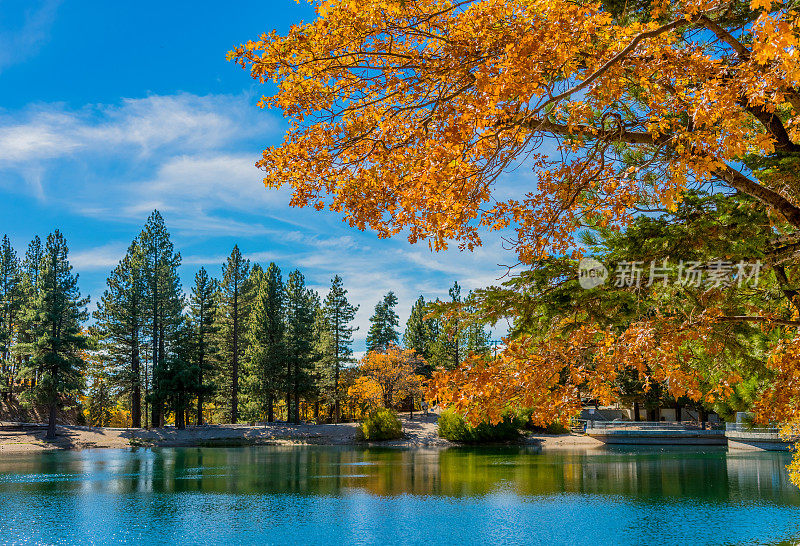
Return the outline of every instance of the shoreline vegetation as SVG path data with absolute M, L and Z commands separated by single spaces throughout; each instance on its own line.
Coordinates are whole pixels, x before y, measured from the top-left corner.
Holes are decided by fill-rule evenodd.
M 233 447 L 281 445 L 355 445 L 401 448 L 445 448 L 461 445 L 437 436 L 437 416 L 431 415 L 416 415 L 412 421 L 405 415 L 401 417 L 404 435 L 402 439 L 379 442 L 358 442 L 355 435 L 360 423 L 320 424 L 296 424 L 277 422 L 253 426 L 245 425 L 208 425 L 187 427 L 184 431 L 169 427 L 157 429 L 131 429 L 58 425 L 56 440 L 45 441 L 46 427 L 12 427 L 0 428 L 0 455 L 23 454 L 50 450 L 121 449 L 135 447 Z M 545 434 L 526 435 L 511 445 L 527 445 L 538 446 L 544 449 L 567 449 L 574 448 L 587 449 L 603 446 L 601 442 L 585 435 L 572 433 L 555 435 Z
M 7 235 L 0 240 L 0 418 L 15 422 L 48 422 L 48 440 L 56 440 L 56 423 L 106 427 L 159 428 L 173 424 L 177 429 L 209 423 L 241 423 L 282 420 L 296 424 L 306 421 L 339 423 L 363 419 L 367 428 L 374 412 L 382 410 L 410 410 L 426 408 L 426 388 L 436 371 L 455 370 L 469 358 L 490 356 L 490 333 L 486 322 L 450 317 L 440 307 L 446 304 L 463 311 L 471 310 L 472 292 L 463 296 L 457 281 L 448 289 L 448 298 L 427 303 L 421 294 L 414 303 L 401 336 L 397 297 L 390 289 L 375 306 L 366 335 L 364 356 L 356 360 L 352 348 L 357 306 L 349 302 L 342 278 L 334 273 L 327 294 L 308 287 L 304 275 L 295 268 L 284 281 L 279 265 L 251 263 L 235 244 L 217 279 L 200 267 L 189 290 L 184 289 L 179 272 L 181 260 L 160 213 L 155 209 L 105 282 L 107 287 L 90 315 L 88 298 L 81 295 L 64 236 L 57 229 L 44 241 L 35 236 L 21 260 Z M 389 439 L 384 430 L 371 439 Z M 392 438 L 400 433 L 392 417 L 393 428 Z

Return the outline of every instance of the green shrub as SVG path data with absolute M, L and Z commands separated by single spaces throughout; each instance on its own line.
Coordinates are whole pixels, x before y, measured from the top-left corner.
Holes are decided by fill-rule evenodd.
M 545 429 L 546 434 L 565 434 L 570 432 L 569 429 L 562 424 L 558 422 L 550 423 Z
M 527 408 L 520 411 L 519 415 L 521 420 L 524 422 L 523 428 L 537 434 L 551 434 L 555 435 L 562 434 L 566 434 L 570 432 L 569 428 L 560 422 L 553 422 L 545 426 L 535 425 L 532 418 L 534 411 L 532 408 Z
M 474 427 L 470 426 L 464 417 L 450 410 L 446 410 L 440 414 L 438 421 L 438 435 L 450 441 L 465 443 L 481 443 L 504 442 L 518 440 L 520 436 L 519 429 L 523 423 L 516 415 L 510 412 L 503 413 L 503 420 L 496 425 L 488 423 L 481 423 Z
M 361 441 L 373 441 L 397 439 L 403 437 L 402 426 L 395 412 L 386 408 L 382 408 L 372 412 L 362 423 L 357 432 L 357 439 Z

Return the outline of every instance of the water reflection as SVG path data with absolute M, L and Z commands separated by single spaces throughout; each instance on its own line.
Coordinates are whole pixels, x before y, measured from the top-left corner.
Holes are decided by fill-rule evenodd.
M 698 543 L 715 544 L 770 543 L 800 537 L 800 493 L 786 478 L 787 453 L 727 453 L 723 450 L 609 450 L 542 452 L 527 448 L 422 450 L 364 449 L 341 447 L 262 447 L 234 448 L 108 450 L 45 453 L 0 458 L 0 543 L 104 543 L 117 542 L 233 544 L 274 542 L 333 543 L 459 543 L 675 544 Z
M 169 493 L 284 494 L 336 496 L 356 489 L 379 497 L 406 494 L 457 497 L 472 497 L 507 491 L 524 496 L 582 493 L 634 497 L 641 501 L 675 498 L 690 498 L 706 502 L 756 501 L 800 505 L 800 491 L 789 482 L 785 467 L 790 457 L 784 453 L 730 452 L 715 448 L 705 450 L 629 449 L 619 448 L 604 450 L 540 452 L 531 448 L 419 450 L 359 449 L 344 447 L 275 447 L 245 448 L 189 448 L 121 451 L 116 450 L 44 453 L 22 457 L 5 457 L 0 462 L 0 492 L 24 492 Z

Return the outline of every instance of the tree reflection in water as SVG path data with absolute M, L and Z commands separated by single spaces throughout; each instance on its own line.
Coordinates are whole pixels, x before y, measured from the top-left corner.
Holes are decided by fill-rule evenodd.
M 632 497 L 645 501 L 672 497 L 721 502 L 757 500 L 800 506 L 800 492 L 788 481 L 785 469 L 788 454 L 761 452 L 728 452 L 720 448 L 695 449 L 623 448 L 542 452 L 535 448 L 454 448 L 443 450 L 362 449 L 349 447 L 293 446 L 271 446 L 247 448 L 185 448 L 56 452 L 4 457 L 0 462 L 0 491 L 54 492 L 68 491 L 130 493 L 135 492 L 197 492 L 239 494 L 286 494 L 334 496 L 357 490 L 380 496 L 408 494 L 459 497 L 480 496 L 503 491 L 525 496 L 583 493 Z

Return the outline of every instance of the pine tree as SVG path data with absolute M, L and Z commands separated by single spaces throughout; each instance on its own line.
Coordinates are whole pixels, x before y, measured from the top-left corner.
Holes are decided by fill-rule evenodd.
M 25 284 L 35 287 L 39 276 L 39 272 L 44 254 L 44 251 L 40 237 L 37 234 L 29 244 L 22 265 L 23 280 Z
M 176 429 L 183 430 L 186 426 L 186 414 L 190 407 L 193 396 L 201 389 L 199 367 L 194 356 L 193 329 L 188 319 L 184 319 L 176 330 L 169 354 L 165 357 L 163 365 L 154 369 L 154 385 L 167 410 L 174 414 Z
M 251 415 L 265 418 L 269 422 L 274 422 L 274 405 L 281 388 L 285 383 L 284 373 L 286 369 L 287 352 L 285 333 L 284 301 L 286 297 L 279 267 L 271 262 L 266 271 L 251 275 L 255 295 L 247 331 L 248 345 L 245 357 L 247 370 L 245 385 L 248 401 L 248 411 Z
M 210 277 L 205 269 L 201 268 L 195 276 L 195 283 L 192 289 L 190 299 L 189 316 L 192 332 L 193 353 L 192 358 L 198 373 L 196 388 L 197 406 L 196 423 L 201 426 L 204 422 L 203 412 L 206 397 L 213 392 L 212 380 L 217 349 L 215 341 L 216 327 L 215 323 L 218 310 L 217 299 L 217 281 Z
M 172 347 L 177 341 L 178 331 L 183 321 L 182 313 L 184 305 L 177 269 L 181 262 L 180 253 L 175 253 L 174 249 L 162 217 L 158 211 L 154 211 L 149 218 L 139 238 L 144 253 L 144 276 L 146 288 L 146 323 L 149 329 L 151 349 L 152 389 L 149 398 L 152 405 L 151 416 L 151 424 L 156 427 L 164 425 L 162 409 L 164 397 L 154 377 L 163 375 L 160 369 L 166 365 L 166 360 Z
M 110 425 L 115 403 L 112 393 L 112 385 L 115 381 L 109 370 L 113 365 L 108 365 L 106 356 L 95 354 L 94 357 L 88 359 L 86 368 L 87 385 L 85 406 L 88 411 L 88 426 L 105 427 Z
M 22 289 L 20 265 L 17 255 L 12 246 L 8 236 L 4 236 L 0 245 L 0 372 L 9 392 L 11 392 L 16 371 L 15 361 L 12 357 L 12 347 L 15 342 L 15 332 L 23 294 Z
M 340 389 L 340 377 L 342 369 L 346 364 L 352 362 L 352 333 L 358 329 L 350 326 L 355 317 L 358 307 L 350 304 L 347 299 L 347 290 L 343 288 L 343 282 L 340 276 L 336 275 L 332 280 L 331 287 L 315 320 L 315 336 L 317 347 L 318 360 L 317 364 L 318 388 L 329 403 L 333 404 L 333 414 L 335 422 L 339 422 L 341 415 L 341 401 L 346 393 Z
M 222 403 L 228 405 L 230 422 L 235 423 L 239 420 L 240 367 L 246 347 L 247 322 L 250 308 L 248 297 L 251 293 L 248 284 L 250 261 L 243 258 L 236 244 L 223 268 L 223 277 L 220 286 L 220 311 L 219 315 L 220 353 L 221 362 L 219 382 L 221 389 L 219 393 Z
M 462 328 L 461 319 L 456 312 L 453 316 L 447 317 L 440 321 L 439 335 L 436 342 L 437 347 L 435 348 L 437 359 L 444 368 L 450 370 L 454 369 L 462 362 L 465 355 L 462 350 Z M 453 285 L 449 290 L 451 304 L 461 305 L 462 301 L 460 285 L 455 281 Z
M 142 390 L 141 347 L 144 336 L 147 298 L 144 268 L 145 259 L 144 250 L 140 242 L 136 240 L 131 243 L 126 254 L 107 279 L 107 287 L 94 314 L 101 339 L 101 345 L 114 370 L 113 378 L 122 388 L 122 392 L 130 395 L 131 421 L 132 426 L 138 428 L 142 426 Z
M 461 352 L 465 357 L 470 354 L 474 354 L 488 356 L 490 352 L 490 347 L 489 343 L 492 332 L 487 331 L 483 322 L 475 319 L 476 314 L 476 310 L 473 304 L 473 293 L 470 291 L 461 310 L 465 316 L 471 319 L 464 324 L 462 320 L 462 332 L 460 337 L 462 346 Z
M 33 388 L 24 395 L 27 402 L 37 402 L 49 406 L 47 439 L 55 438 L 56 412 L 64 396 L 77 393 L 82 385 L 81 372 L 84 366 L 82 351 L 87 347 L 87 340 L 81 331 L 81 323 L 88 318 L 85 308 L 89 298 L 81 298 L 77 283 L 78 277 L 72 274 L 72 268 L 68 260 L 68 247 L 61 233 L 57 230 L 48 236 L 38 282 L 40 289 L 29 310 L 34 340 L 30 348 L 33 358 L 21 371 L 22 378 L 31 378 L 40 373 L 40 379 Z
M 465 300 L 461 294 L 461 286 L 455 281 L 449 291 L 450 301 L 443 305 L 438 299 L 433 306 L 439 309 L 438 334 L 430 349 L 431 354 L 428 362 L 432 368 L 440 368 L 451 370 L 457 367 L 472 353 L 485 355 L 489 353 L 489 344 L 490 332 L 486 331 L 484 323 L 474 318 L 476 313 L 472 302 L 474 297 L 471 291 Z M 447 309 L 447 314 L 441 311 Z
M 31 330 L 30 314 L 26 312 L 36 298 L 38 291 L 38 280 L 44 253 L 42 242 L 39 236 L 35 236 L 28 246 L 22 265 L 22 291 L 21 310 L 18 321 L 18 342 L 14 350 L 20 367 L 25 363 L 29 362 L 32 356 L 28 350 L 33 340 Z M 30 379 L 30 386 L 35 385 L 38 375 Z
M 310 372 L 314 402 L 314 419 L 316 423 L 320 423 L 320 403 L 325 398 L 332 399 L 326 391 L 326 376 L 332 360 L 329 355 L 333 353 L 331 341 L 332 337 L 329 324 L 325 314 L 324 303 L 320 302 L 314 312 L 312 359 L 313 363 Z
M 433 318 L 427 318 L 426 303 L 423 296 L 420 296 L 412 307 L 410 315 L 407 321 L 403 339 L 404 344 L 407 349 L 413 349 L 418 356 L 425 360 L 425 364 L 419 367 L 418 373 L 430 378 L 432 367 L 431 360 L 434 355 L 436 339 L 438 335 L 438 326 L 437 321 Z
M 383 300 L 376 305 L 374 314 L 370 319 L 371 324 L 366 339 L 367 351 L 385 351 L 388 347 L 399 343 L 399 334 L 395 328 L 399 325 L 399 318 L 394 310 L 398 300 L 393 292 L 391 291 L 384 296 Z
M 295 270 L 289 275 L 284 289 L 285 293 L 286 347 L 286 366 L 287 374 L 286 393 L 287 415 L 292 422 L 299 423 L 299 402 L 300 394 L 308 389 L 310 384 L 310 368 L 314 337 L 314 318 L 315 310 L 318 305 L 318 297 L 315 292 L 305 287 L 305 279 L 299 271 Z

